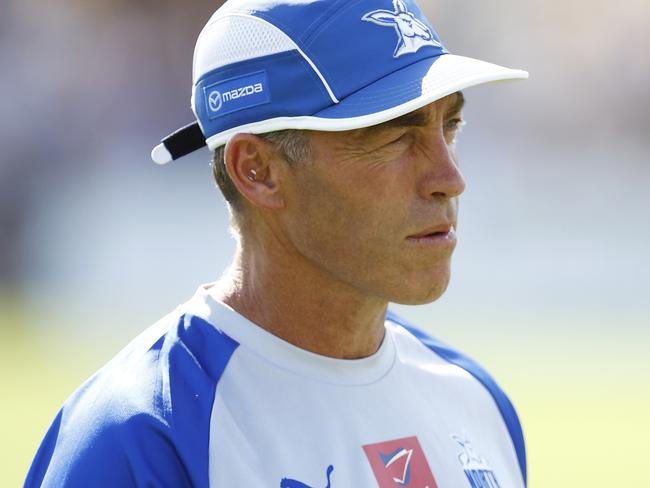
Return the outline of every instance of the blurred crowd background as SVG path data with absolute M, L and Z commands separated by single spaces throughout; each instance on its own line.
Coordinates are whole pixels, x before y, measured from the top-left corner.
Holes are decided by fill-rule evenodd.
M 650 61 L 650 4 L 647 0 L 489 1 L 419 0 L 449 50 L 531 71 L 531 80 L 467 90 L 466 127 L 460 141 L 461 165 L 469 185 L 461 204 L 461 223 L 452 284 L 443 299 L 424 307 L 395 307 L 438 337 L 473 355 L 496 376 L 517 405 L 528 440 L 530 487 L 569 487 L 650 486 L 650 472 L 646 467 L 650 434 L 650 191 Z M 165 135 L 191 120 L 190 101 L 192 49 L 198 33 L 220 1 L 3 0 L 0 6 L 0 426 L 0 486 L 19 486 L 40 440 L 63 400 L 139 331 L 191 296 L 198 284 L 217 279 L 235 250 L 224 205 L 212 182 L 207 150 L 162 168 L 150 162 L 149 151 Z

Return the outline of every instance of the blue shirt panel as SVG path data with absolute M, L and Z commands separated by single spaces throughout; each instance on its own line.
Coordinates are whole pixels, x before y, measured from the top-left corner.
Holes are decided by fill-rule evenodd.
M 136 340 L 78 389 L 62 407 L 41 444 L 26 479 L 25 487 L 145 487 L 209 487 L 208 454 L 211 412 L 217 384 L 238 344 L 208 323 L 198 317 L 183 315 L 176 321 L 163 321 L 160 333 L 147 343 Z

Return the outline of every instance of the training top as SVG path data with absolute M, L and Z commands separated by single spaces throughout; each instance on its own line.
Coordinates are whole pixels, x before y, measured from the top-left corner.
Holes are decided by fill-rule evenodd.
M 519 488 L 526 486 L 525 448 L 521 427 L 512 404 L 490 376 L 470 358 L 428 336 L 389 312 L 385 322 L 385 335 L 379 350 L 370 357 L 354 360 L 333 359 L 302 350 L 265 331 L 229 307 L 211 297 L 207 285 L 200 287 L 194 297 L 145 331 L 83 385 L 64 403 L 41 444 L 26 479 L 25 487 L 91 487 L 404 488 Z

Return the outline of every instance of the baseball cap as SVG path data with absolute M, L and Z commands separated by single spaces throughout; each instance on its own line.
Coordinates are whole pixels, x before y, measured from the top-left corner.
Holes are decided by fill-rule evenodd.
M 259 134 L 285 129 L 340 131 L 363 128 L 379 124 L 413 111 L 460 90 L 483 83 L 528 78 L 528 72 L 503 67 L 480 60 L 452 54 L 446 50 L 437 34 L 414 0 L 229 0 L 215 12 L 198 37 L 193 59 L 193 88 L 191 104 L 196 120 L 165 138 L 152 152 L 152 160 L 163 165 L 207 145 L 211 151 L 226 143 L 234 135 L 241 132 Z

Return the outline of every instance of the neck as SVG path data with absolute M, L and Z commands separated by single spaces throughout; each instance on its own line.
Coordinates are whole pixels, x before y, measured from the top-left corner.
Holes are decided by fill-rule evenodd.
M 239 247 L 232 265 L 228 272 L 211 290 L 212 295 L 267 331 L 300 348 L 325 356 L 344 359 L 351 359 L 367 357 L 377 351 L 383 339 L 387 301 L 374 297 L 365 296 L 361 292 L 338 280 L 331 274 L 299 258 L 286 259 L 285 252 L 273 253 L 264 249 L 242 243 Z

